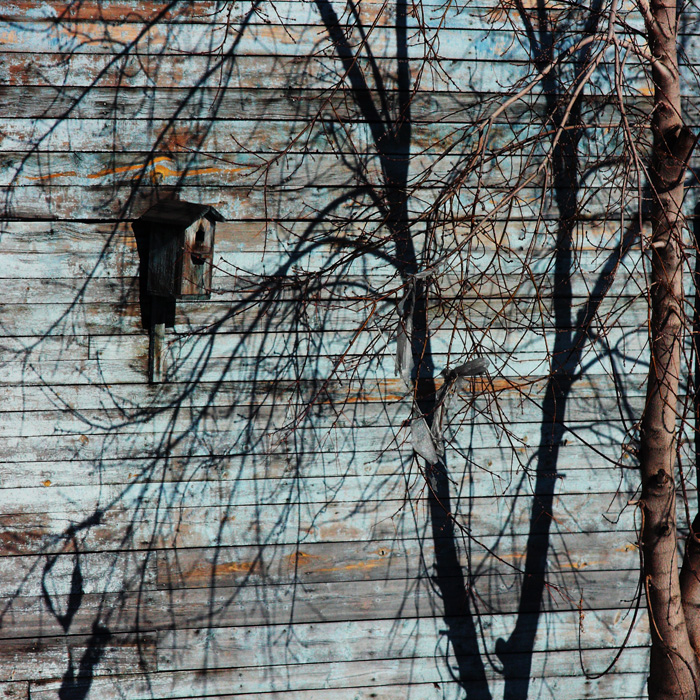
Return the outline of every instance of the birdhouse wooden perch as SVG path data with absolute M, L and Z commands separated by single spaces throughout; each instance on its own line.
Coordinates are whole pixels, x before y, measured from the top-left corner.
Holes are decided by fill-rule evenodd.
M 173 200 L 160 202 L 155 205 L 133 223 L 141 264 L 141 294 L 142 316 L 150 334 L 149 355 L 149 382 L 156 383 L 162 381 L 165 368 L 163 358 L 165 327 L 174 325 L 175 300 L 180 299 L 187 300 L 208 299 L 211 294 L 216 221 L 223 221 L 221 214 L 213 206 Z

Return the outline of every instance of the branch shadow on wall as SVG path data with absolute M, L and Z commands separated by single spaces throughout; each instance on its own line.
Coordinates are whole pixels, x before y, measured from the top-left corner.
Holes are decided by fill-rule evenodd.
M 163 672 L 198 669 L 201 695 L 229 690 L 231 664 L 288 664 L 288 673 L 264 680 L 269 691 L 292 689 L 324 607 L 340 606 L 334 631 L 356 618 L 361 601 L 377 596 L 367 619 L 389 617 L 386 647 L 412 660 L 404 677 L 423 679 L 423 667 L 440 656 L 436 679 L 457 684 L 470 700 L 489 699 L 502 676 L 504 697 L 526 700 L 545 596 L 560 448 L 566 435 L 566 407 L 605 295 L 638 230 L 630 226 L 603 264 L 579 313 L 573 318 L 574 227 L 579 213 L 577 154 L 581 129 L 562 138 L 552 166 L 556 206 L 554 267 L 536 279 L 551 279 L 553 303 L 553 347 L 542 402 L 520 390 L 499 361 L 500 348 L 517 348 L 508 334 L 532 332 L 538 320 L 514 317 L 507 300 L 489 297 L 495 276 L 502 291 L 513 282 L 498 266 L 514 252 L 493 226 L 473 236 L 463 210 L 454 225 L 446 201 L 467 209 L 484 196 L 482 183 L 464 185 L 446 177 L 438 142 L 431 144 L 435 162 L 412 174 L 425 138 L 411 115 L 420 92 L 411 69 L 407 4 L 398 0 L 390 34 L 395 47 L 395 78 L 372 52 L 372 37 L 358 7 L 341 17 L 328 1 L 314 4 L 332 48 L 335 88 L 322 98 L 314 129 L 307 132 L 309 105 L 297 103 L 277 150 L 253 168 L 255 151 L 222 155 L 228 168 L 248 165 L 252 179 L 221 191 L 208 180 L 198 151 L 216 150 L 229 87 L 236 84 L 239 47 L 262 7 L 256 2 L 234 24 L 229 15 L 219 24 L 237 29 L 228 46 L 211 39 L 200 72 L 162 119 L 142 118 L 155 132 L 147 148 L 124 155 L 117 104 L 131 104 L 135 93 L 120 84 L 131 75 L 121 65 L 177 5 L 169 3 L 69 105 L 43 115 L 55 121 L 20 160 L 5 207 L 19 223 L 30 218 L 61 218 L 87 192 L 78 240 L 89 239 L 92 218 L 101 218 L 104 246 L 71 283 L 74 296 L 54 308 L 45 334 L 15 349 L 26 412 L 60 427 L 56 437 L 22 426 L 27 463 L 41 454 L 90 467 L 87 487 L 68 471 L 54 477 L 66 495 L 25 509 L 8 550 L 27 559 L 21 582 L 3 608 L 3 621 L 20 619 L 13 607 L 32 595 L 36 635 L 46 612 L 67 639 L 81 637 L 81 651 L 67 651 L 66 671 L 54 684 L 61 700 L 103 696 L 112 681 L 100 668 L 113 652 L 125 670 L 141 669 L 134 691 L 155 696 L 154 648 Z M 234 197 L 250 223 L 228 234 L 228 259 L 217 259 L 212 303 L 181 303 L 169 343 L 165 383 L 147 388 L 143 383 L 145 336 L 140 326 L 134 241 L 124 224 L 159 199 L 212 197 L 223 210 Z M 478 428 L 499 430 L 508 450 L 524 446 L 509 426 L 518 397 L 542 410 L 533 467 L 524 461 L 508 497 L 530 501 L 524 564 L 507 567 L 519 591 L 503 608 L 491 586 L 503 576 L 499 556 L 470 525 L 480 501 L 462 492 L 475 473 L 489 473 Z M 105 157 L 114 179 L 92 189 L 79 178 L 62 185 L 67 148 L 56 163 L 49 156 L 61 127 L 76 118 L 113 68 L 117 76 L 107 114 L 114 129 Z M 476 354 L 492 357 L 492 377 L 474 381 L 452 421 L 444 455 L 430 465 L 412 455 L 411 426 L 423 418 L 431 429 L 439 414 L 440 368 L 448 369 Z M 480 618 L 490 610 L 517 614 L 509 639 L 489 639 Z M 444 620 L 447 645 L 426 653 L 420 637 L 423 617 Z M 39 179 L 37 200 L 51 202 L 39 215 L 18 194 L 25 175 Z M 455 135 L 451 156 L 468 173 L 472 144 Z M 211 115 L 197 123 L 193 140 L 183 145 L 183 122 L 204 110 Z M 312 157 L 318 144 L 343 165 L 325 171 Z M 330 658 L 351 662 L 361 646 L 339 649 L 328 639 Z M 497 543 L 510 540 L 511 513 L 496 530 L 483 531 Z M 562 120 L 553 83 L 543 122 Z M 248 235 L 253 254 L 235 254 L 232 235 Z M 121 284 L 119 304 L 108 304 L 98 297 Z M 102 275 L 122 255 L 116 285 Z M 313 199 L 305 209 L 289 207 L 300 191 Z M 72 342 L 85 349 L 84 362 L 75 370 Z M 177 25 L 166 24 L 165 46 L 179 37 Z M 405 337 L 410 360 L 394 369 Z M 425 598 L 420 577 L 427 578 L 438 600 Z M 309 81 L 302 62 L 288 78 Z M 76 29 L 73 61 L 81 57 L 82 36 Z M 176 162 L 175 175 L 164 175 L 163 158 Z M 139 109 L 150 110 L 152 95 L 144 91 Z M 123 181 L 117 174 L 132 167 L 138 176 Z M 478 266 L 490 256 L 498 272 Z M 452 330 L 440 337 L 450 313 Z M 474 105 L 478 118 L 490 106 Z M 542 261 L 525 258 L 532 271 Z M 240 640 L 243 628 L 256 642 Z M 347 38 L 355 31 L 359 50 Z

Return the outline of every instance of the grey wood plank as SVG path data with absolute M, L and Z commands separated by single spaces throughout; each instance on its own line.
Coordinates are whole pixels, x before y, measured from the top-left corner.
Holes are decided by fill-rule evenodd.
M 313 674 L 311 668 L 291 667 L 283 679 L 276 680 L 269 673 L 257 672 L 254 668 L 247 671 L 235 671 L 167 673 L 124 679 L 119 684 L 103 679 L 94 681 L 86 698 L 93 700 L 98 697 L 110 700 L 125 692 L 134 700 L 151 699 L 154 694 L 162 698 L 209 697 L 240 697 L 263 691 L 273 694 L 269 697 L 289 697 L 288 693 L 312 687 L 319 698 L 336 697 L 334 687 L 366 687 L 367 694 L 359 697 L 373 697 L 371 690 L 376 689 L 375 696 L 385 697 L 382 692 L 386 686 L 397 685 L 404 694 L 413 687 L 411 683 L 426 682 L 433 685 L 431 698 L 459 698 L 456 689 L 448 688 L 445 696 L 439 686 L 451 682 L 449 669 L 435 668 L 435 661 L 419 664 L 412 660 L 404 660 L 393 663 L 355 664 L 331 664 L 317 666 Z M 545 700 L 567 698 L 599 698 L 606 695 L 619 699 L 641 697 L 647 679 L 643 672 L 610 675 L 596 681 L 569 676 L 532 680 L 530 697 Z M 32 699 L 45 700 L 55 698 L 59 685 L 31 686 Z M 496 679 L 493 684 L 495 693 L 502 689 L 503 682 Z M 235 690 L 237 695 L 220 695 Z
M 16 681 L 54 680 L 64 676 L 72 661 L 76 666 L 85 655 L 98 656 L 95 652 L 95 639 L 91 636 L 67 636 L 20 639 L 0 639 L 0 665 L 15 681 L 12 692 L 19 693 L 22 685 Z M 104 629 L 104 638 L 99 641 L 99 661 L 90 668 L 95 677 L 106 675 L 115 677 L 133 672 L 137 667 L 147 672 L 156 671 L 156 634 L 148 632 L 137 635 L 113 634 Z M 3 694 L 3 683 L 0 687 L 0 698 L 19 696 Z
M 205 588 L 213 586 L 255 585 L 302 582 L 306 584 L 330 581 L 357 580 L 384 580 L 420 575 L 421 567 L 416 565 L 417 561 L 435 562 L 438 548 L 432 542 L 412 539 L 405 532 L 400 539 L 364 540 L 358 542 L 318 543 L 283 545 L 270 542 L 268 546 L 238 547 L 224 546 L 208 549 L 181 549 L 175 553 L 163 550 L 153 555 L 157 560 L 157 585 L 161 588 Z M 550 540 L 548 575 L 563 571 L 636 570 L 639 566 L 636 533 L 555 533 Z M 470 540 L 467 535 L 460 559 L 465 570 L 507 574 L 524 569 L 527 542 L 524 537 L 487 538 Z
M 173 437 L 180 434 L 195 433 L 214 436 L 228 430 L 234 441 L 246 436 L 268 439 L 269 454 L 276 454 L 275 436 L 288 439 L 297 431 L 311 435 L 314 428 L 319 436 L 335 433 L 348 439 L 358 438 L 358 452 L 368 452 L 359 445 L 363 432 L 379 440 L 382 432 L 397 436 L 397 448 L 404 444 L 403 423 L 411 418 L 411 402 L 405 392 L 384 402 L 355 403 L 350 396 L 333 404 L 321 396 L 312 409 L 300 395 L 291 396 L 288 403 L 279 397 L 269 402 L 255 403 L 254 398 L 234 408 L 207 404 L 191 406 L 188 400 L 176 400 L 170 405 L 144 407 L 116 406 L 112 409 L 83 409 L 79 406 L 61 407 L 57 410 L 28 412 L 20 410 L 3 413 L 2 440 L 28 438 L 27 445 L 36 437 L 65 437 L 67 441 L 82 436 L 100 441 L 113 430 L 119 430 L 123 436 L 171 433 Z M 479 400 L 466 394 L 452 399 L 444 420 L 444 438 L 448 446 L 454 438 L 463 446 L 465 438 L 455 438 L 460 431 L 487 431 L 492 425 L 503 432 L 507 423 L 516 421 L 522 425 L 521 439 L 513 442 L 526 447 L 543 420 L 541 409 L 536 403 L 529 404 L 523 395 L 509 402 L 485 392 Z M 586 405 L 577 397 L 569 404 L 563 423 L 572 434 L 583 433 L 603 423 L 623 425 L 619 407 L 609 399 L 606 412 L 602 401 L 592 400 Z M 644 401 L 639 397 L 628 399 L 626 422 L 633 422 L 641 413 Z M 499 444 L 499 430 L 495 430 L 493 441 L 487 447 Z M 230 455 L 241 454 L 245 450 L 227 450 Z M 309 452 L 300 446 L 298 454 Z M 23 461 L 17 454 L 11 461 Z M 105 399 L 110 400 L 106 389 Z
M 123 83 L 114 87 L 102 84 L 78 86 L 71 71 L 70 82 L 58 85 L 7 85 L 0 88 L 0 94 L 17 118 L 50 119 L 118 119 L 162 120 L 176 115 L 177 119 L 198 119 L 210 112 L 219 119 L 304 120 L 319 116 L 341 122 L 363 120 L 364 116 L 355 99 L 350 99 L 347 85 L 335 91 L 310 87 L 241 86 L 238 80 L 221 93 L 214 80 L 206 81 L 197 90 L 163 84 L 155 94 Z M 451 90 L 438 90 L 418 83 L 410 98 L 412 123 L 466 124 L 488 116 L 503 99 L 503 94 L 477 92 L 464 86 L 460 87 L 455 81 Z M 536 94 L 517 102 L 494 122 L 523 129 L 527 123 L 545 118 L 546 107 Z M 614 105 L 595 97 L 586 97 L 581 104 L 592 131 L 619 123 L 620 116 Z M 76 159 L 42 156 L 22 165 L 27 175 L 39 177 L 74 169 Z M 133 166 L 133 158 L 114 152 L 111 157 L 93 158 L 87 153 L 82 165 L 83 172 L 98 172 L 104 169 Z M 634 115 L 648 115 L 652 107 L 651 99 L 641 97 L 626 104 Z M 172 153 L 170 162 L 161 160 L 163 170 L 180 162 L 191 164 L 199 160 L 194 154 Z M 698 101 L 692 95 L 685 98 L 690 123 L 697 119 Z M 231 159 L 231 166 L 254 164 L 240 155 Z M 215 168 L 219 177 L 225 177 L 228 171 L 212 160 L 207 165 Z M 392 101 L 397 101 L 396 88 L 390 83 L 385 90 Z M 377 97 L 376 92 L 366 88 L 366 96 L 374 101 Z M 2 174 L 5 178 L 8 159 L 4 157 Z M 227 150 L 233 154 L 238 150 L 232 142 Z M 449 154 L 443 154 L 445 163 L 453 157 Z M 509 161 L 511 157 L 505 156 L 500 160 Z M 91 162 L 99 164 L 90 169 Z M 188 63 L 196 65 L 192 57 Z M 515 155 L 515 164 L 521 160 Z
M 142 384 L 100 385 L 64 385 L 60 386 L 0 385 L 0 413 L 13 412 L 92 410 L 119 408 L 128 415 L 139 410 L 166 408 L 170 406 L 203 407 L 266 405 L 276 405 L 283 401 L 293 407 L 306 404 L 315 397 L 319 390 L 318 381 L 284 382 L 271 378 L 257 383 L 254 396 L 244 382 L 207 383 L 198 382 L 183 393 L 183 386 L 176 384 L 146 385 Z M 323 395 L 317 398 L 322 406 L 340 405 L 349 401 L 360 406 L 371 403 L 390 404 L 405 398 L 407 389 L 400 378 L 364 377 L 349 385 L 334 378 L 323 382 Z M 521 406 L 525 409 L 541 407 L 547 379 L 523 378 L 522 383 L 485 379 L 462 387 L 457 394 L 465 401 L 473 401 L 478 408 L 492 399 L 510 410 Z M 586 373 L 578 378 L 572 389 L 572 400 L 581 402 L 582 410 L 587 411 L 591 405 L 597 405 L 604 414 L 617 405 L 618 393 L 609 376 Z M 635 408 L 640 397 L 645 396 L 644 387 L 632 382 L 623 384 L 625 394 Z M 84 336 L 70 337 L 55 336 L 58 349 L 74 340 L 78 348 Z M 47 337 L 46 352 L 51 353 L 51 343 Z
M 3 46 L 7 52 L 32 52 L 39 53 L 61 51 L 67 54 L 96 54 L 130 52 L 163 57 L 176 53 L 210 55 L 214 61 L 220 52 L 225 54 L 235 49 L 236 55 L 292 55 L 296 56 L 323 55 L 329 62 L 337 58 L 331 38 L 318 29 L 323 26 L 316 12 L 313 21 L 306 24 L 282 24 L 279 20 L 269 23 L 243 25 L 236 33 L 227 32 L 224 23 L 217 24 L 215 16 L 205 23 L 149 23 L 142 26 L 98 21 L 65 22 L 52 20 L 15 21 L 3 36 Z M 438 36 L 442 58 L 472 60 L 489 55 L 495 60 L 524 62 L 530 58 L 525 46 L 512 41 L 512 31 L 500 31 L 494 26 L 474 26 L 479 20 L 473 16 L 462 19 L 467 24 L 461 28 L 453 28 L 449 25 L 423 32 L 417 27 L 409 29 L 406 41 L 408 56 L 412 58 L 425 58 L 425 45 Z M 389 58 L 397 58 L 396 29 L 379 22 L 369 30 L 368 38 L 374 55 Z M 363 37 L 355 30 L 348 38 L 348 42 L 355 51 Z M 355 25 L 352 21 L 344 26 L 351 31 Z M 225 13 L 219 15 L 225 22 Z
M 301 71 L 299 58 L 295 56 L 243 56 L 227 57 L 217 63 L 211 56 L 170 54 L 162 61 L 160 55 L 127 54 L 116 61 L 111 54 L 76 54 L 68 56 L 57 51 L 38 53 L 17 51 L 0 55 L 0 72 L 6 85 L 44 85 L 89 88 L 94 86 L 143 88 L 149 89 L 165 87 L 188 88 L 215 87 L 225 80 L 227 85 L 252 89 L 260 89 L 260 76 L 264 75 L 266 88 L 288 88 L 291 82 L 315 89 L 333 89 L 343 84 L 343 69 L 333 65 L 324 57 L 310 55 L 305 58 Z M 412 84 L 434 91 L 451 91 L 458 85 L 468 85 L 471 79 L 474 93 L 502 94 L 495 71 L 477 70 L 486 65 L 487 61 L 464 61 L 434 56 L 431 61 L 432 71 L 425 73 L 425 60 L 419 58 L 407 59 Z M 390 89 L 396 84 L 391 75 L 396 61 L 378 56 L 375 60 Z M 367 58 L 361 55 L 357 61 L 372 87 L 371 70 Z
M 0 682 L 0 696 L 5 700 L 29 700 L 29 683 L 20 681 L 14 682 L 11 681 L 7 682 Z
M 164 548 L 213 550 L 235 542 L 241 546 L 258 547 L 295 545 L 301 547 L 324 543 L 422 537 L 429 518 L 425 499 L 407 501 L 400 490 L 381 502 L 369 499 L 361 502 L 297 503 L 231 506 L 223 501 L 207 507 L 184 503 L 174 505 L 151 503 L 137 509 L 115 506 L 100 512 L 71 503 L 59 504 L 55 502 L 45 511 L 1 514 L 0 521 L 3 525 L 0 552 L 4 555 L 52 554 L 63 550 L 66 535 L 79 528 L 81 546 L 86 551 L 135 551 Z M 559 549 L 556 561 L 565 566 L 567 550 L 561 551 L 560 543 L 568 536 L 616 534 L 623 550 L 635 541 L 635 511 L 626 504 L 630 497 L 626 493 L 571 494 L 554 504 L 552 541 Z M 528 534 L 532 500 L 522 496 L 519 501 L 506 497 L 498 499 L 474 499 L 456 504 L 455 515 L 458 524 L 468 526 L 474 553 L 495 548 L 495 542 L 508 542 L 503 533 L 508 523 L 508 537 L 520 538 Z M 571 551 L 571 561 L 581 565 L 589 560 L 589 552 Z
M 218 464 L 230 456 L 248 453 L 250 465 L 265 461 L 267 455 L 284 456 L 302 472 L 315 454 L 335 454 L 343 449 L 356 459 L 375 460 L 377 452 L 383 450 L 400 450 L 410 454 L 410 426 L 406 424 L 410 416 L 407 411 L 398 410 L 397 421 L 380 426 L 344 426 L 318 427 L 311 422 L 290 420 L 288 425 L 278 428 L 263 421 L 253 423 L 248 419 L 212 421 L 206 429 L 195 417 L 192 422 L 169 425 L 169 416 L 161 415 L 143 427 L 137 422 L 89 428 L 88 424 L 78 425 L 65 435 L 53 433 L 37 436 L 0 438 L 1 449 L 15 455 L 15 461 L 35 461 L 105 459 L 173 458 L 208 455 Z M 507 415 L 497 416 L 497 421 L 484 420 L 483 424 L 474 424 L 466 415 L 462 422 L 452 425 L 445 433 L 445 447 L 455 449 L 454 458 L 457 464 L 470 463 L 472 450 L 483 449 L 510 449 L 513 454 L 526 456 L 530 445 L 537 445 L 541 422 L 510 423 Z M 618 446 L 620 457 L 630 443 L 629 423 L 638 417 L 632 415 L 624 422 L 570 420 L 565 426 L 564 444 L 589 446 L 595 451 L 604 446 Z
M 230 21 L 239 22 L 246 14 L 246 8 L 222 8 L 219 3 L 202 0 L 188 5 L 162 8 L 158 3 L 125 1 L 83 2 L 78 6 L 65 8 L 59 3 L 22 0 L 7 8 L 3 15 L 3 20 L 17 22 L 56 20 L 59 15 L 64 22 L 110 22 L 145 24 L 157 21 L 161 24 L 184 23 L 223 24 L 228 16 Z M 451 26 L 473 27 L 480 24 L 496 29 L 509 27 L 508 20 L 518 21 L 514 9 L 484 0 L 466 6 L 444 6 L 435 0 L 423 2 L 424 12 L 421 16 L 411 6 L 407 19 L 409 26 L 442 26 L 447 23 Z M 282 24 L 316 24 L 318 20 L 317 10 L 293 0 L 279 0 L 275 5 L 276 12 L 274 16 Z M 363 23 L 371 24 L 377 20 L 382 24 L 393 24 L 396 9 L 376 0 L 367 0 L 357 12 Z M 251 17 L 250 24 L 263 24 L 271 18 L 270 10 L 263 6 L 258 14 Z M 547 8 L 555 18 L 567 14 L 564 6 L 553 5 Z M 347 10 L 341 3 L 334 3 L 341 21 L 345 18 Z M 692 8 L 684 12 L 691 20 L 695 15 Z
M 281 660 L 288 663 L 327 662 L 365 659 L 369 661 L 396 656 L 426 658 L 436 653 L 436 639 L 438 651 L 449 656 L 439 617 L 400 620 L 355 621 L 348 623 L 333 623 L 297 624 L 292 627 L 282 626 L 239 628 L 213 628 L 205 638 L 196 630 L 169 630 L 159 633 L 158 668 L 163 671 L 205 667 L 214 668 L 276 664 Z M 578 652 L 579 647 L 586 650 L 582 658 L 589 672 L 602 670 L 605 659 L 612 660 L 616 647 L 620 646 L 627 631 L 627 624 L 616 624 L 614 611 L 599 611 L 586 616 L 580 640 L 573 614 L 545 614 L 539 624 L 533 651 L 553 656 L 565 651 Z M 488 649 L 500 635 L 508 636 L 515 626 L 515 616 L 483 616 L 479 620 L 488 633 L 485 641 Z M 628 663 L 642 663 L 643 649 L 648 641 L 648 624 L 645 616 L 640 616 L 629 639 Z M 575 658 L 571 668 L 576 668 L 581 661 Z M 595 651 L 589 656 L 588 649 Z
M 217 700 L 258 700 L 262 697 L 272 700 L 373 700 L 380 697 L 384 700 L 404 700 L 407 696 L 414 700 L 461 700 L 465 692 L 453 683 L 445 682 L 436 686 L 435 683 L 418 683 L 382 686 L 357 687 L 345 689 L 332 688 L 327 690 L 295 691 L 284 690 L 277 692 L 273 691 L 262 696 L 257 693 L 247 693 L 231 695 L 217 695 Z M 577 683 L 561 683 L 557 681 L 550 687 L 539 681 L 533 686 L 530 700 L 578 700 L 582 698 L 600 700 L 646 700 L 648 696 L 645 684 L 635 677 L 631 683 L 628 676 L 622 675 L 607 683 L 596 683 L 593 688 L 585 687 L 581 688 Z M 497 697 L 503 696 L 504 684 L 500 681 L 493 681 L 490 685 L 490 691 Z M 587 691 L 596 695 L 586 695 Z
M 0 557 L 0 598 L 3 606 L 16 596 L 44 597 L 46 604 L 50 601 L 56 614 L 70 615 L 71 599 L 78 599 L 84 594 L 108 594 L 136 590 L 142 587 L 155 588 L 157 581 L 157 570 L 148 552 L 119 552 L 83 551 L 66 537 L 58 548 L 56 554 L 48 555 L 39 551 L 35 555 Z M 81 584 L 76 585 L 77 578 Z
M 366 336 L 374 333 L 382 349 L 394 338 L 398 326 L 396 297 L 383 298 L 371 290 L 366 290 L 370 298 L 363 297 L 361 288 L 356 297 L 346 297 L 345 302 L 306 299 L 300 290 L 297 299 L 266 297 L 263 289 L 233 304 L 226 300 L 182 301 L 177 305 L 174 325 L 167 340 L 187 344 L 224 342 L 215 340 L 218 334 L 240 333 L 240 342 L 252 349 L 238 354 L 247 358 L 261 342 L 276 343 L 282 329 L 287 328 L 299 338 L 312 338 L 330 332 L 367 330 Z M 554 321 L 546 305 L 536 306 L 533 297 L 501 299 L 470 297 L 457 298 L 434 298 L 428 309 L 429 319 L 438 337 L 449 338 L 451 333 L 463 335 L 464 346 L 455 352 L 466 352 L 469 335 L 486 343 L 492 334 L 494 345 L 505 344 L 511 334 L 534 343 L 540 335 L 553 332 Z M 66 303 L 22 304 L 3 304 L 4 313 L 0 321 L 3 336 L 99 336 L 144 335 L 140 304 L 113 298 L 102 302 Z M 612 296 L 601 299 L 597 305 L 598 316 L 613 333 L 615 328 L 632 343 L 635 333 L 644 333 L 647 305 L 644 298 L 632 294 L 620 297 Z M 572 322 L 584 307 L 586 300 L 580 297 L 570 305 Z M 108 356 L 111 342 L 95 340 L 96 346 Z M 552 304 L 567 303 L 567 300 L 557 300 Z M 307 324 L 297 321 L 300 316 Z M 199 337 L 190 337 L 195 332 Z
M 145 588 L 114 593 L 84 593 L 70 621 L 70 633 L 76 635 L 90 635 L 96 623 L 114 632 L 138 633 L 158 629 L 201 629 L 338 622 L 411 619 L 429 617 L 441 618 L 440 602 L 427 581 L 411 578 L 376 581 L 355 581 L 306 584 L 299 582 L 294 585 L 199 588 L 155 591 Z M 635 571 L 555 573 L 547 577 L 548 589 L 555 594 L 543 600 L 542 616 L 549 612 L 569 615 L 601 610 L 628 611 L 634 607 L 634 593 L 640 574 Z M 7 639 L 39 635 L 58 636 L 66 632 L 55 616 L 47 609 L 45 597 L 15 596 L 3 601 L 1 637 Z M 518 575 L 481 576 L 473 582 L 481 614 L 515 616 L 519 606 L 520 584 Z
M 322 177 L 311 181 L 304 187 L 265 189 L 264 185 L 253 189 L 234 186 L 198 186 L 196 175 L 183 183 L 175 176 L 163 185 L 178 188 L 182 200 L 198 199 L 214 205 L 226 219 L 260 219 L 268 215 L 272 217 L 314 220 L 320 212 L 329 207 L 335 216 L 358 220 L 384 221 L 382 214 L 374 205 L 365 187 L 359 186 L 353 171 L 346 171 L 346 185 L 337 188 L 324 187 Z M 114 219 L 135 218 L 156 201 L 163 190 L 142 173 L 126 181 L 115 181 L 106 174 L 101 183 L 75 190 L 70 186 L 55 182 L 8 188 L 2 204 L 3 215 L 8 218 L 59 219 Z M 465 184 L 452 199 L 456 209 L 464 211 L 473 205 L 477 216 L 488 216 L 498 202 L 505 201 L 513 188 L 513 183 L 504 181 L 497 186 L 480 187 L 477 182 Z M 422 189 L 416 188 L 407 201 L 409 216 L 416 218 L 426 215 L 432 203 L 437 202 L 441 193 L 439 186 Z M 618 196 L 608 189 L 592 190 L 582 215 L 601 218 L 608 209 L 616 206 Z M 514 205 L 520 216 L 533 217 L 537 214 L 540 190 L 535 187 L 521 191 L 522 198 Z M 631 195 L 624 204 L 627 218 L 635 216 L 636 202 Z M 380 182 L 375 182 L 374 188 L 384 187 Z M 221 128 L 222 123 L 216 122 L 216 128 Z
M 50 512 L 51 508 L 62 510 L 70 504 L 76 509 L 87 510 L 112 507 L 138 510 L 149 507 L 211 507 L 218 504 L 225 508 L 249 505 L 261 508 L 274 504 L 298 503 L 322 505 L 338 502 L 380 502 L 393 496 L 415 499 L 425 495 L 426 485 L 419 473 L 381 475 L 376 478 L 353 474 L 338 476 L 303 476 L 303 472 L 279 478 L 245 478 L 245 470 L 253 468 L 255 458 L 241 462 L 241 469 L 223 473 L 227 476 L 213 482 L 188 480 L 161 483 L 159 470 L 149 470 L 142 478 L 136 477 L 131 483 L 53 487 L 46 485 L 2 489 L 2 496 L 8 503 L 3 513 Z M 637 486 L 637 477 L 633 469 L 625 474 L 605 467 L 591 473 L 588 469 L 563 470 L 560 474 L 555 474 L 536 490 L 528 475 L 513 465 L 512 470 L 505 469 L 503 475 L 484 473 L 476 466 L 456 465 L 450 474 L 457 483 L 455 490 L 464 500 L 481 499 L 487 502 L 499 497 L 528 499 L 544 491 L 555 489 L 558 503 L 563 502 L 570 496 L 587 494 L 594 498 L 601 493 L 609 494 L 619 486 L 621 493 L 631 497 Z M 475 501 L 470 506 L 476 508 L 480 501 Z
M 208 589 L 276 586 L 305 587 L 317 584 L 381 581 L 391 588 L 391 581 L 423 578 L 443 547 L 452 546 L 448 541 L 436 543 L 410 538 L 407 532 L 401 539 L 352 541 L 280 544 L 274 541 L 244 547 L 218 546 L 206 549 L 188 549 L 93 551 L 83 548 L 69 553 L 64 545 L 55 555 L 43 553 L 0 557 L 0 599 L 10 608 L 14 597 L 41 597 L 55 616 L 62 615 L 66 618 L 72 615 L 72 603 L 79 604 L 85 594 L 98 595 L 156 589 L 172 592 L 185 589 Z M 621 575 L 638 576 L 639 554 L 635 545 L 636 533 L 590 533 L 552 537 L 549 550 L 551 564 L 547 570 L 547 580 L 558 597 L 587 601 L 586 581 L 613 571 Z M 496 577 L 523 575 L 527 538 L 492 537 L 469 540 L 467 545 L 458 547 L 459 560 L 479 590 L 490 590 Z M 583 583 L 569 576 L 576 571 Z M 80 580 L 80 588 L 76 589 L 76 575 Z

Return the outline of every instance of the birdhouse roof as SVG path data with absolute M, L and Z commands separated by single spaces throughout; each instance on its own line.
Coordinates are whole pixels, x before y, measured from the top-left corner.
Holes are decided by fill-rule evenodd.
M 145 212 L 138 220 L 138 222 L 167 224 L 179 228 L 186 228 L 201 218 L 207 218 L 213 221 L 224 221 L 223 217 L 212 205 L 190 203 L 178 200 L 166 200 L 158 203 Z

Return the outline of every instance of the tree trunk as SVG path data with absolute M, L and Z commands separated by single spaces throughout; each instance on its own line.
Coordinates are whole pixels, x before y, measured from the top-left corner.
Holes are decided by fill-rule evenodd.
M 678 569 L 675 482 L 676 428 L 682 330 L 682 231 L 684 222 L 681 211 L 686 165 L 694 144 L 693 136 L 682 123 L 679 74 L 676 47 L 677 33 L 675 0 L 652 1 L 646 12 L 648 42 L 652 57 L 652 74 L 655 90 L 652 122 L 653 148 L 650 172 L 652 238 L 651 242 L 650 317 L 650 361 L 645 412 L 642 420 L 640 460 L 643 519 L 641 541 L 644 562 L 643 571 L 652 639 L 650 671 L 648 686 L 650 700 L 698 698 L 698 662 L 689 636 L 684 613 Z

